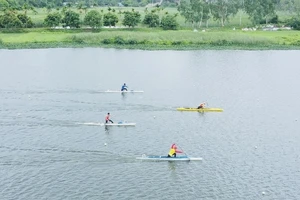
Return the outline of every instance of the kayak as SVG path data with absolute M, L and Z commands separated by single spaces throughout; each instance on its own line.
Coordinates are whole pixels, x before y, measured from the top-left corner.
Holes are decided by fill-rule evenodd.
M 126 91 L 114 90 L 107 90 L 103 92 L 108 93 L 142 93 L 145 91 L 139 90 L 130 90 Z
M 77 124 L 82 125 L 97 126 L 134 126 L 137 124 L 135 123 L 122 122 L 116 123 L 109 123 L 107 124 L 103 123 L 87 122 L 85 123 L 79 123 Z
M 127 123 L 115 123 L 103 124 L 106 126 L 134 126 L 137 124 L 135 123 L 129 123 L 125 122 Z
M 157 161 L 200 161 L 203 159 L 201 158 L 196 158 L 185 156 L 168 157 L 168 156 L 151 155 L 142 155 L 141 157 L 137 157 L 135 158 L 140 160 Z
M 205 112 L 223 112 L 223 109 L 219 108 L 199 108 L 201 109 L 195 108 L 181 107 L 176 109 L 178 110 L 176 111 L 190 111 Z

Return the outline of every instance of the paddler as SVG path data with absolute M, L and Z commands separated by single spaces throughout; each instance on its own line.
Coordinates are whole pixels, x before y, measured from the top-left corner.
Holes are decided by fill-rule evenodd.
M 198 109 L 204 108 L 205 104 L 205 102 L 201 103 L 197 108 Z
M 177 150 L 177 147 L 175 143 L 174 144 L 173 143 L 169 152 L 168 157 L 176 157 L 176 153 L 184 153 L 181 151 Z
M 110 123 L 114 123 L 110 118 L 110 113 L 107 113 L 107 116 L 105 118 L 105 123 L 112 122 Z
M 126 84 L 127 83 L 124 83 L 121 89 L 121 91 L 127 91 L 128 89 L 126 88 L 128 88 Z

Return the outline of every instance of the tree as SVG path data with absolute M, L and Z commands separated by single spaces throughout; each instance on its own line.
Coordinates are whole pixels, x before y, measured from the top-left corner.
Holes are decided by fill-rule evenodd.
M 47 5 L 46 9 L 48 14 L 52 11 L 52 6 L 51 5 Z
M 131 12 L 127 11 L 124 12 L 124 16 L 123 25 L 126 26 L 133 27 L 137 26 L 137 25 L 141 20 L 141 16 L 139 12 L 132 10 Z
M 32 28 L 34 25 L 31 19 L 31 18 L 24 14 L 18 14 L 17 17 L 22 23 L 24 28 Z
M 9 3 L 5 0 L 0 0 L 0 10 L 4 10 L 5 8 L 9 7 Z
M 267 25 L 269 19 L 275 16 L 275 9 L 276 1 L 278 0 L 254 0 L 256 1 L 250 0 L 245 0 L 245 10 L 253 24 L 258 24 L 260 21 L 265 20 Z
M 54 13 L 48 14 L 46 18 L 44 20 L 44 24 L 48 26 L 49 27 L 58 26 L 61 22 L 62 17 L 60 13 L 56 12 Z
M 116 14 L 109 12 L 105 14 L 104 13 L 103 23 L 104 21 L 104 26 L 115 26 L 116 24 L 117 22 L 118 24 L 118 18 Z
M 203 21 L 206 22 L 207 22 L 210 17 L 209 14 L 210 10 L 209 9 L 209 5 L 206 0 L 183 0 L 178 7 L 178 10 L 182 16 L 184 16 L 186 20 L 186 22 L 190 22 L 194 25 L 199 25 L 197 26 L 201 27 Z
M 24 14 L 27 15 L 27 11 L 31 9 L 31 5 L 30 7 L 29 4 L 25 3 L 22 7 L 22 10 L 24 10 Z
M 176 20 L 177 15 L 176 14 L 174 15 L 166 14 L 166 15 L 162 17 L 161 23 L 161 27 L 165 30 L 176 30 L 178 27 L 179 26 Z
M 67 11 L 66 11 L 64 16 L 62 20 L 62 21 L 64 24 L 66 26 L 79 28 L 80 27 L 79 14 L 73 11 L 69 10 Z
M 84 4 L 80 3 L 77 5 L 77 9 L 78 9 L 80 14 L 81 14 L 83 9 L 83 5 Z
M 4 15 L 0 16 L 0 28 L 20 28 L 22 27 L 22 23 L 17 17 L 14 13 L 10 12 L 5 12 Z
M 239 0 L 209 0 L 211 1 L 210 3 L 211 13 L 213 16 L 215 20 L 219 20 L 221 24 L 221 26 L 224 26 L 226 21 L 228 20 L 230 15 L 234 16 L 235 15 L 237 14 L 239 8 L 240 2 L 239 4 Z M 251 1 L 253 0 L 249 0 Z
M 91 26 L 93 28 L 97 28 L 101 27 L 102 23 L 102 17 L 99 12 L 95 10 L 90 10 L 92 11 L 89 11 L 86 15 L 84 19 L 84 23 L 87 25 Z
M 144 19 L 143 22 L 145 24 L 149 26 L 150 27 L 158 27 L 160 22 L 159 23 L 159 18 L 158 13 L 157 15 L 154 11 L 150 13 L 148 13 L 146 14 Z

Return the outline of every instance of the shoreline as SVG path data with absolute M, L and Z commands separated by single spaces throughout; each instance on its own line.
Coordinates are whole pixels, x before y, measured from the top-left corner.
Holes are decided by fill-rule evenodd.
M 0 49 L 7 50 L 30 49 L 39 49 L 62 48 L 98 48 L 117 49 L 140 50 L 150 50 L 154 51 L 165 50 L 175 50 L 179 51 L 198 50 L 247 50 L 251 51 L 268 50 L 300 50 L 300 46 L 284 45 L 279 45 L 257 46 L 249 46 L 227 45 L 182 45 L 145 45 L 115 45 L 93 44 L 80 44 L 63 42 L 57 43 L 46 43 L 42 42 L 38 43 L 35 42 L 31 43 L 22 43 L 4 44 L 0 44 Z
M 44 29 L 26 29 L 8 32 L 0 32 L 0 49 L 16 49 L 59 48 L 84 48 L 89 47 L 104 48 L 127 49 L 152 50 L 241 50 L 300 50 L 300 31 L 261 31 L 246 32 L 241 30 L 235 31 L 224 29 L 211 29 L 204 32 L 196 32 L 189 30 L 185 30 L 167 31 L 156 29 L 151 30 L 147 29 L 105 30 L 101 29 L 96 32 L 77 29 L 77 30 L 64 31 Z

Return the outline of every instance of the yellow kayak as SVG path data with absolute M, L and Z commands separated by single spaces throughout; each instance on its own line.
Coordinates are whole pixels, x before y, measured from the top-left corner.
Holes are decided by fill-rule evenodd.
M 199 108 L 201 109 L 195 108 L 188 108 L 180 107 L 182 108 L 177 108 L 178 111 L 190 111 L 205 112 L 223 112 L 223 109 L 219 108 Z

